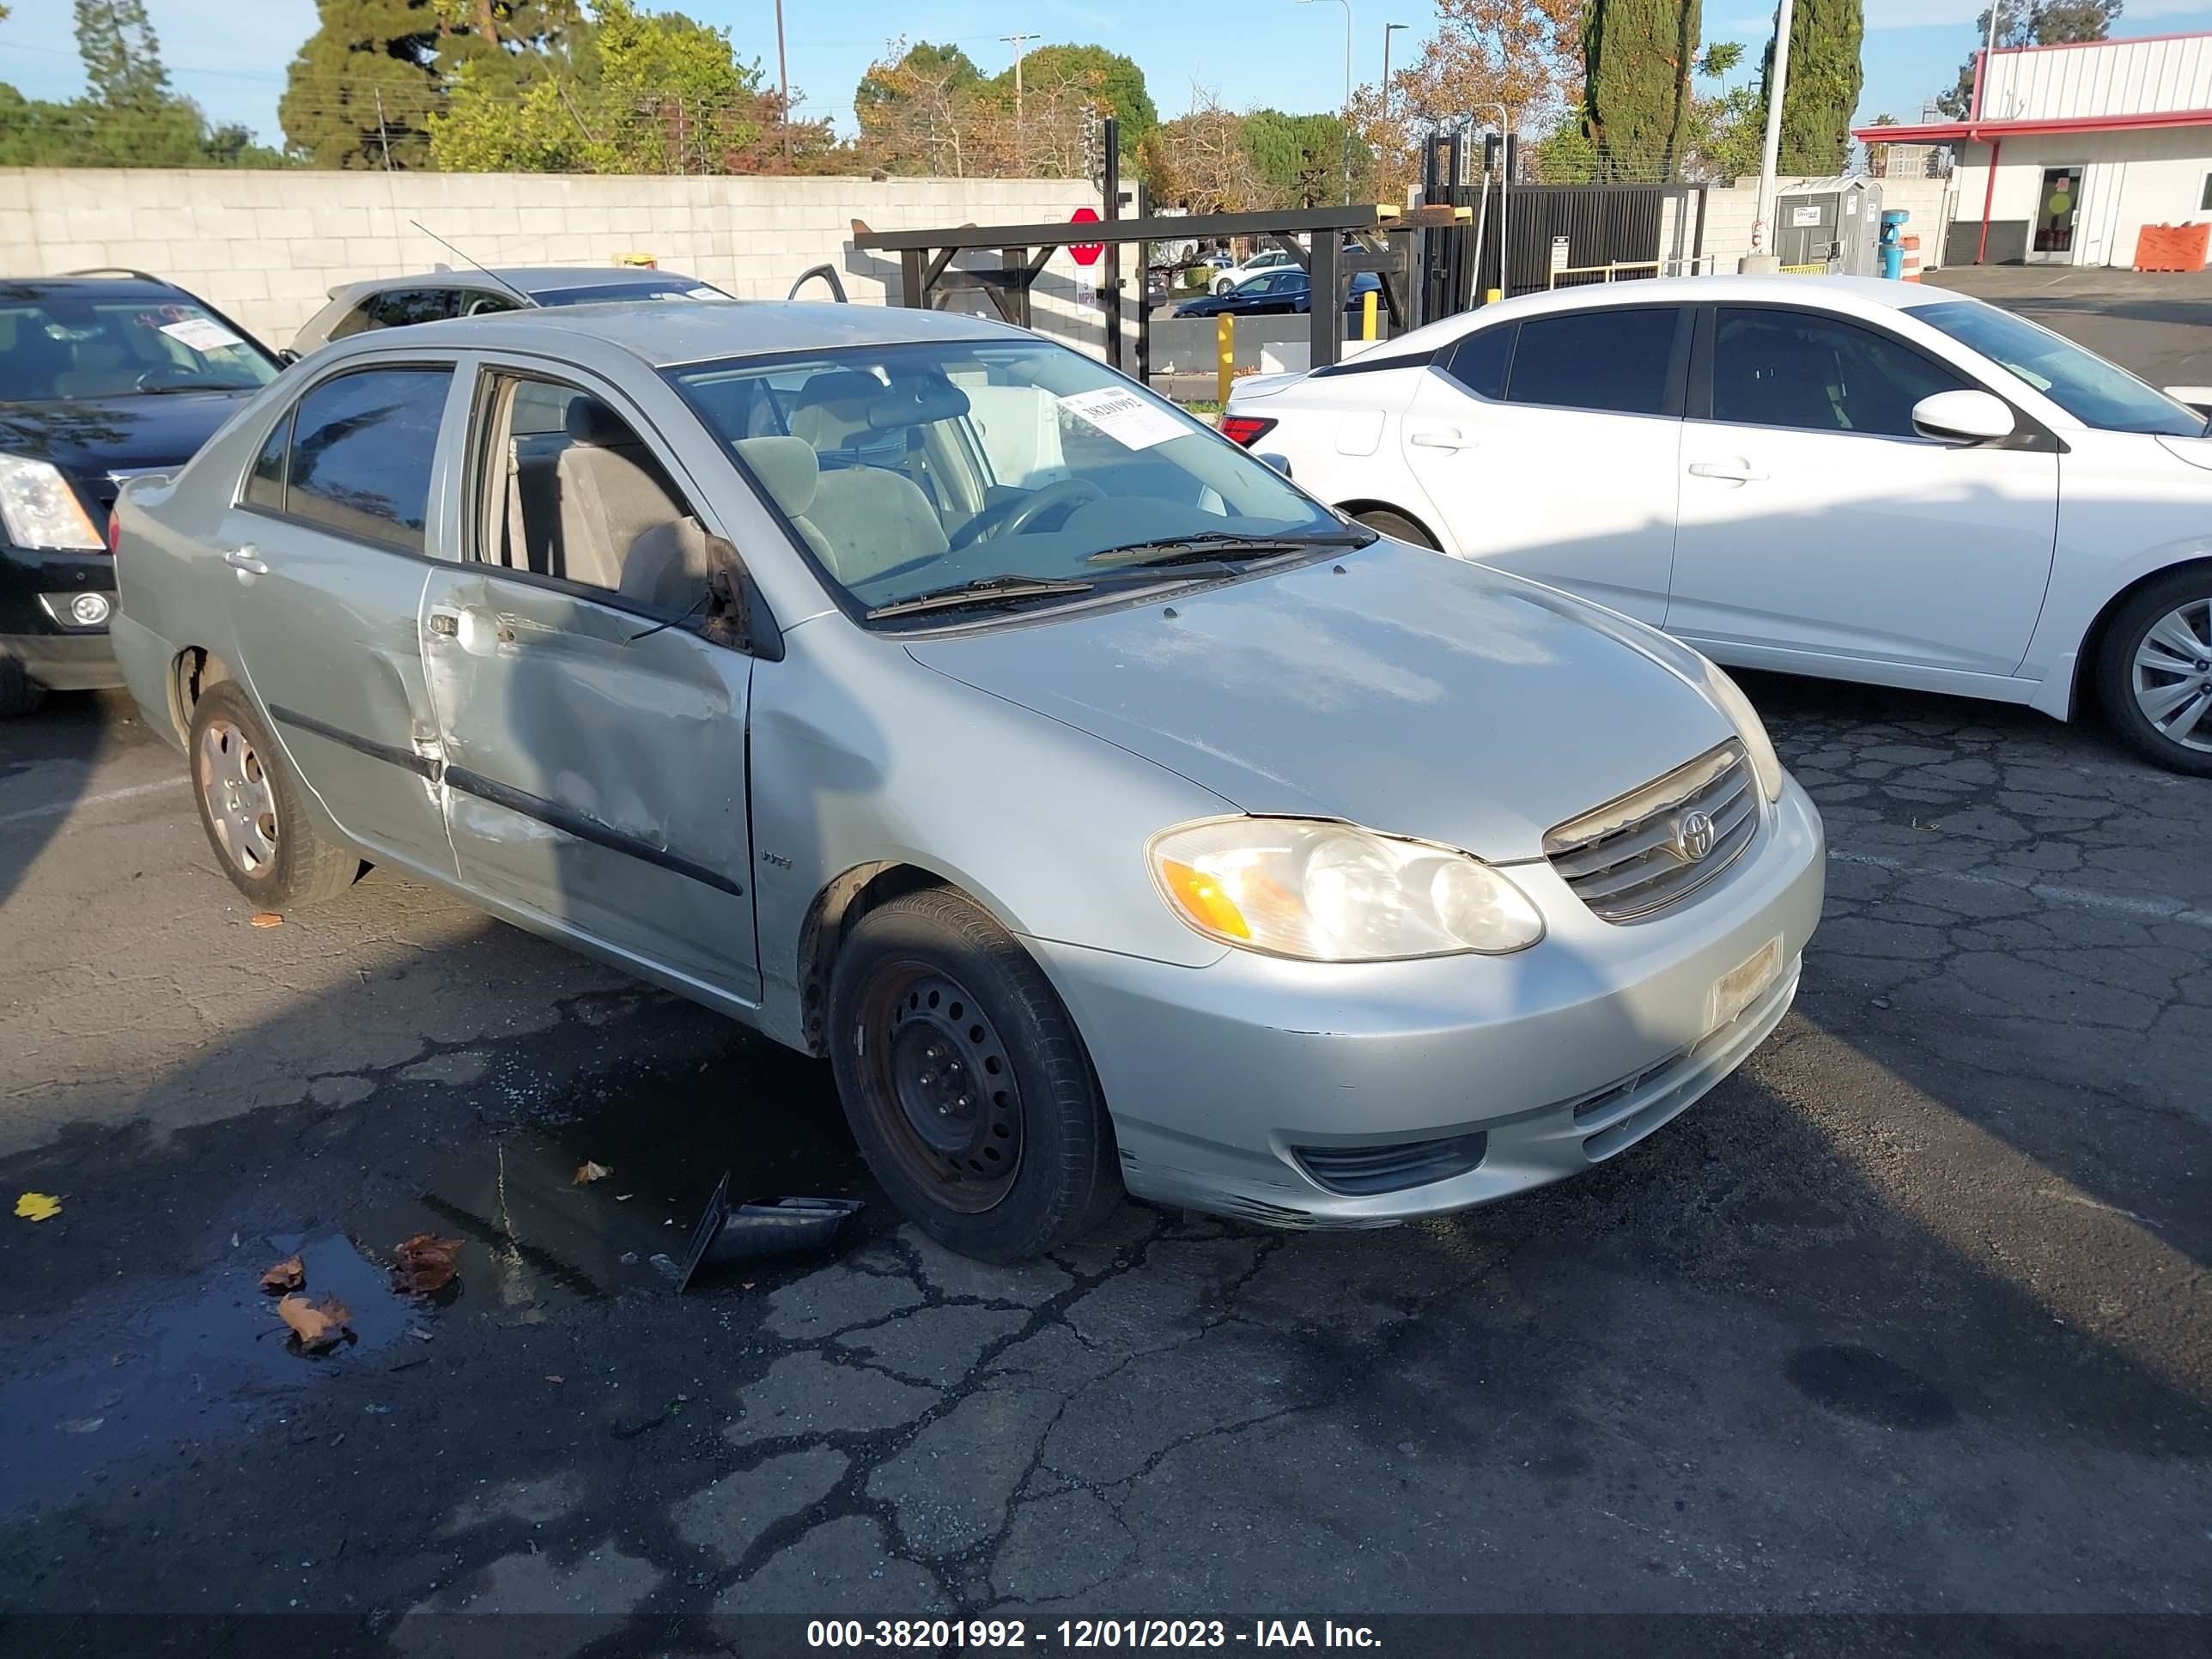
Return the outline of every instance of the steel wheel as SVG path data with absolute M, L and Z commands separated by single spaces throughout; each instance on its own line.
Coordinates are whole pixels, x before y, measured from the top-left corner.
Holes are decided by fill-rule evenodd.
M 1023 1142 L 1021 1097 L 1012 1060 L 992 1020 L 969 993 L 949 975 L 916 962 L 886 963 L 866 988 L 861 1007 L 863 1104 L 903 1172 L 948 1208 L 972 1215 L 992 1209 L 1006 1196 L 1019 1170 Z
M 243 874 L 259 877 L 272 867 L 276 859 L 279 824 L 275 791 L 249 738 L 236 724 L 218 717 L 205 723 L 198 743 L 196 772 L 209 823 L 221 851 Z
M 2200 599 L 2175 608 L 2153 624 L 2141 640 L 2133 659 L 2130 684 L 2136 707 L 2149 726 L 2161 736 L 2190 750 L 2212 754 L 2212 723 L 2205 718 L 2212 710 L 2212 599 Z

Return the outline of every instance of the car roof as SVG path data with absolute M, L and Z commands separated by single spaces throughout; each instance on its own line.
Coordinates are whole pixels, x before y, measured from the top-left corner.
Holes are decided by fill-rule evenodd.
M 609 344 L 655 368 L 730 358 L 901 343 L 1000 338 L 1034 342 L 1036 334 L 980 317 L 915 308 L 806 301 L 732 303 L 728 301 L 665 301 L 648 302 L 606 301 L 416 324 L 402 330 L 364 331 L 334 344 L 332 351 L 404 345 L 411 349 L 488 348 L 563 354 L 586 339 Z
M 1516 296 L 1422 325 L 1360 355 L 1376 362 L 1425 353 L 1476 326 L 1594 307 L 1638 304 L 1725 303 L 1753 299 L 1770 302 L 1796 299 L 1828 309 L 1862 315 L 1944 302 L 1980 303 L 1964 295 L 1887 278 L 1768 274 L 1687 276 L 1591 283 Z
M 532 295 L 570 289 L 634 283 L 642 286 L 675 282 L 696 284 L 701 281 L 684 272 L 633 265 L 504 266 L 489 268 L 452 268 L 366 279 L 337 286 L 329 292 L 332 299 L 365 297 L 374 294 L 421 287 L 458 286 L 489 289 L 513 289 Z
M 0 277 L 0 297 L 17 300 L 35 299 L 49 294 L 89 292 L 125 298 L 184 295 L 193 298 L 187 291 L 159 278 L 138 273 L 105 275 L 88 273 L 72 273 L 64 275 Z

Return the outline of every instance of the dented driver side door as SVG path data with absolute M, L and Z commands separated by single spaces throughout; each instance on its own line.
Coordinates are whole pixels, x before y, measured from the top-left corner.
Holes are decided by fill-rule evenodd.
M 463 886 L 476 894 L 727 998 L 755 1002 L 760 988 L 750 884 L 746 734 L 751 659 L 737 648 L 708 641 L 669 611 L 640 607 L 617 592 L 465 556 L 433 571 L 422 601 L 423 657 L 441 732 L 447 820 Z

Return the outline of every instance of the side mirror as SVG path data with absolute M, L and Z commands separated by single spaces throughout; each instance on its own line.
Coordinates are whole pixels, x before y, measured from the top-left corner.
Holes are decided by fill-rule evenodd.
M 1262 464 L 1276 471 L 1287 479 L 1292 477 L 1292 467 L 1289 458 L 1281 453 L 1258 453 L 1256 457 Z
M 1992 442 L 2011 436 L 2017 428 L 2011 408 L 1991 392 L 1978 390 L 1958 390 L 1930 395 L 1915 404 L 1911 414 L 1915 430 L 1923 437 L 1948 442 L 1970 444 Z
M 735 546 L 723 537 L 708 536 L 705 547 L 710 563 L 708 607 L 701 633 L 710 641 L 738 649 L 763 660 L 781 661 L 785 654 L 781 635 Z
M 2212 419 L 2212 386 L 2171 386 L 2162 388 L 2166 395 L 2191 409 L 2198 414 Z

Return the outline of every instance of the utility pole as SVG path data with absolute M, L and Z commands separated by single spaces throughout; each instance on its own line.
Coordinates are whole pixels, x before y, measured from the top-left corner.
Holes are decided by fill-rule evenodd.
M 1395 33 L 1409 30 L 1410 26 L 1401 23 L 1386 23 L 1382 54 L 1382 65 L 1381 86 L 1381 113 L 1386 122 L 1389 117 L 1390 106 L 1390 64 L 1392 50 L 1392 36 Z
M 782 150 L 787 167 L 790 165 L 792 154 L 790 95 L 787 62 L 782 0 L 775 0 L 775 12 L 778 53 L 780 91 L 781 104 Z
M 1786 89 L 1789 50 L 1793 16 L 1793 0 L 1779 0 L 1777 15 L 1775 51 L 1766 91 L 1768 103 L 1752 235 L 1753 251 L 1742 267 L 1747 270 L 1775 270 L 1779 264 L 1764 239 L 1771 229 L 1771 220 L 1775 204 L 1776 179 L 1782 110 Z
M 1018 165 L 1025 155 L 1025 134 L 1024 119 L 1023 61 L 1025 42 L 1041 37 L 1035 33 L 1018 33 L 999 38 L 1014 47 L 1014 79 L 1016 96 L 1016 143 Z

